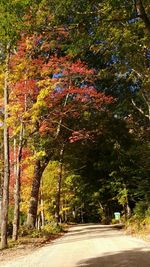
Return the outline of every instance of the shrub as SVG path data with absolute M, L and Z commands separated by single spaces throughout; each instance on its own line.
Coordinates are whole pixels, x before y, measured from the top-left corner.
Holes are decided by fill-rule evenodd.
M 142 201 L 141 201 L 137 203 L 135 208 L 134 211 L 134 212 L 136 219 L 141 220 L 143 220 L 145 218 L 147 210 L 148 210 L 148 204 L 146 202 Z
M 46 225 L 42 228 L 42 231 L 44 235 L 44 236 L 48 236 L 48 235 L 60 233 L 63 229 L 62 228 L 60 225 L 56 225 L 55 223 L 51 223 Z
M 49 223 L 51 224 L 46 224 L 43 228 L 39 230 L 34 228 L 34 229 L 27 227 L 29 226 L 24 225 L 20 227 L 19 232 L 19 236 L 23 237 L 28 236 L 32 237 L 33 238 L 48 237 L 48 236 L 56 234 L 62 231 L 63 230 L 61 226 L 58 225 L 58 226 L 54 223 Z

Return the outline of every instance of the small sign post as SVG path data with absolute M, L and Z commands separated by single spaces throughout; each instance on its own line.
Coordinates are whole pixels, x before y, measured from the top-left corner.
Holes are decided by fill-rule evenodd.
M 120 212 L 116 212 L 114 213 L 115 217 L 115 220 L 119 222 L 120 222 Z

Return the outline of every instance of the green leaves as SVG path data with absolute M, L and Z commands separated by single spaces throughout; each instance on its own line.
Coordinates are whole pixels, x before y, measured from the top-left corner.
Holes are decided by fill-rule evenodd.
M 17 40 L 19 32 L 20 29 L 21 31 L 22 17 L 22 9 L 21 11 L 20 6 L 17 6 L 14 1 L 3 1 L 1 0 L 0 5 L 0 39 L 4 44 L 11 43 L 15 42 Z M 20 8 L 20 12 L 19 11 Z M 12 26 L 13 24 L 13 28 Z

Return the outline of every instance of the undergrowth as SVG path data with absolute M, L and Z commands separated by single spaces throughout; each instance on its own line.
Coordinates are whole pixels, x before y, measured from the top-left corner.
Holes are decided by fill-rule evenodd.
M 141 237 L 150 241 L 150 208 L 142 201 L 135 206 L 134 213 L 131 218 L 127 220 L 125 226 L 126 224 L 126 232 L 129 234 Z
M 49 223 L 51 224 L 46 224 L 45 226 L 40 229 L 36 229 L 30 228 L 25 225 L 20 227 L 19 232 L 19 236 L 22 237 L 29 236 L 27 237 L 35 238 L 48 237 L 52 235 L 55 235 L 59 233 L 64 231 L 64 230 L 63 226 L 57 225 L 54 223 Z

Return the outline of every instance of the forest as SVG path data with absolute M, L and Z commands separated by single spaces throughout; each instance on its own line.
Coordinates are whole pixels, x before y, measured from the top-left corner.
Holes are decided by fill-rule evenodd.
M 150 225 L 150 38 L 150 5 L 149 0 L 54 0 L 0 0 L 0 141 L 0 205 L 1 249 L 8 247 L 8 238 L 11 234 L 13 240 L 17 240 L 22 229 L 45 229 L 52 225 L 58 226 L 62 223 L 82 223 L 95 222 L 105 224 L 115 223 L 114 212 L 120 212 L 122 222 L 129 222 L 137 221 L 139 225 Z

